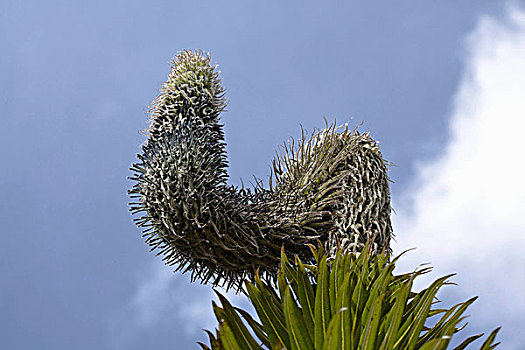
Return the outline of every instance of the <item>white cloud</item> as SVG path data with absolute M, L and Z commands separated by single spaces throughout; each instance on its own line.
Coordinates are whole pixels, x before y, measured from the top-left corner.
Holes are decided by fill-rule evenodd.
M 450 140 L 440 158 L 418 164 L 418 174 L 413 186 L 406 193 L 412 206 L 396 205 L 397 214 L 394 221 L 397 242 L 394 246 L 395 253 L 411 247 L 418 248 L 401 260 L 400 269 L 407 271 L 422 262 L 430 262 L 435 268 L 434 277 L 452 272 L 459 273 L 453 280 L 459 283 L 462 296 L 480 295 L 476 308 L 472 312 L 471 324 L 491 326 L 503 325 L 501 340 L 508 341 L 504 348 L 518 347 L 521 334 L 514 333 L 520 323 L 525 324 L 525 103 L 525 12 L 509 7 L 506 20 L 502 21 L 489 17 L 482 17 L 473 33 L 466 40 L 467 51 L 464 74 L 455 97 L 450 123 Z

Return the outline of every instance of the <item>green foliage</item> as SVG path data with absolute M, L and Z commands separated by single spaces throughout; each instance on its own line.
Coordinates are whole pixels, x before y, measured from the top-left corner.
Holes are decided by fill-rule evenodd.
M 310 136 L 305 134 L 296 142 L 292 140 L 274 160 L 270 188 L 266 190 L 258 181 L 253 190 L 229 186 L 223 127 L 220 123 L 220 115 L 226 104 L 217 66 L 211 64 L 211 57 L 200 52 L 182 51 L 173 60 L 168 78 L 150 108 L 150 125 L 146 131 L 147 138 L 138 157 L 139 161 L 132 166 L 134 186 L 129 192 L 132 199 L 131 212 L 143 215 L 133 220 L 143 231 L 146 243 L 168 264 L 184 272 L 191 272 L 193 280 L 241 289 L 244 279 L 254 279 L 254 271 L 257 267 L 264 279 L 275 280 L 282 245 L 288 255 L 299 255 L 304 262 L 312 263 L 307 243 L 321 241 L 329 252 L 333 253 L 338 246 L 354 253 L 362 250 L 366 241 L 373 238 L 375 250 L 388 249 L 392 231 L 390 220 L 391 207 L 386 164 L 376 142 L 366 133 L 362 134 L 346 127 L 341 131 L 332 124 Z
M 419 292 L 412 292 L 414 279 L 429 271 L 428 267 L 412 273 L 395 275 L 393 271 L 398 257 L 389 262 L 389 253 L 373 254 L 368 246 L 359 254 L 337 252 L 333 260 L 321 250 L 311 248 L 317 262 L 313 265 L 306 265 L 297 257 L 292 265 L 283 249 L 278 278 L 278 289 L 256 277 L 254 283 L 246 282 L 247 292 L 260 320 L 254 320 L 247 312 L 232 306 L 225 297 L 218 293 L 221 306 L 212 305 L 220 326 L 215 334 L 208 332 L 211 348 L 200 342 L 202 349 L 220 349 L 231 350 L 250 349 L 329 350 L 352 349 L 403 349 L 419 349 L 430 350 L 447 349 L 452 337 L 464 327 L 459 325 L 465 320 L 464 312 L 477 298 L 472 298 L 449 309 L 434 309 L 436 295 L 440 288 L 449 283 L 450 275 L 439 278 L 427 288 Z M 492 332 L 479 349 L 494 349 L 498 344 L 493 343 L 499 328 Z M 479 334 L 468 338 L 453 349 L 462 350 L 484 334 Z

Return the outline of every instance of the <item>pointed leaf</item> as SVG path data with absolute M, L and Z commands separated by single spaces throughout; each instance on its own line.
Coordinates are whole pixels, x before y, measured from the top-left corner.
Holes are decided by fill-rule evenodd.
M 328 327 L 331 317 L 330 298 L 328 289 L 329 285 L 329 275 L 327 263 L 326 255 L 321 258 L 319 265 L 319 270 L 317 278 L 317 286 L 315 298 L 315 329 L 314 333 L 315 337 L 315 348 L 319 350 L 322 346 L 327 333 Z
M 465 311 L 478 297 L 473 297 L 467 301 L 454 306 L 446 312 L 444 314 L 438 323 L 431 329 L 422 337 L 418 340 L 417 344 L 421 345 L 425 343 L 431 339 L 437 338 L 445 334 L 444 330 L 452 325 L 453 330 L 460 321 L 460 317 Z
M 223 306 L 223 311 L 224 321 L 227 323 L 236 339 L 237 343 L 244 349 L 255 350 L 260 348 L 259 344 L 254 339 L 236 312 L 233 307 L 225 297 L 219 292 L 215 291 L 220 301 Z
M 468 338 L 463 341 L 463 342 L 453 349 L 454 350 L 464 350 L 468 345 L 484 335 L 482 332 L 481 334 L 475 335 Z
M 315 300 L 314 291 L 306 270 L 304 266 L 300 260 L 296 257 L 297 275 L 297 290 L 293 289 L 297 297 L 302 309 L 303 318 L 306 323 L 308 333 L 314 335 L 314 308 Z
M 341 349 L 352 349 L 351 330 L 350 300 L 350 293 L 348 289 L 350 274 L 346 274 L 337 294 L 337 298 L 336 303 L 338 310 L 347 310 L 346 312 L 342 312 L 339 318 L 340 322 L 338 326 L 334 325 L 334 327 L 338 327 L 340 334 L 341 345 Z
M 497 335 L 501 328 L 502 327 L 498 327 L 492 332 L 491 333 L 482 345 L 480 349 L 481 350 L 489 350 L 494 348 L 500 343 L 492 345 Z
M 258 338 L 266 347 L 270 348 L 272 347 L 268 337 L 265 332 L 263 327 L 260 323 L 253 319 L 253 317 L 247 312 L 246 311 L 239 308 L 235 308 L 235 310 L 241 314 L 241 315 L 247 322 L 250 326 L 253 331 Z
M 223 346 L 225 350 L 242 350 L 243 348 L 239 346 L 233 333 L 231 329 L 228 325 L 227 323 L 223 322 L 219 325 L 220 338 L 222 345 Z
M 440 344 L 440 339 L 434 339 L 427 342 L 421 347 L 420 346 L 419 350 L 437 350 L 446 349 L 441 345 Z
M 322 349 L 325 350 L 340 350 L 342 342 L 341 341 L 341 329 L 340 331 L 341 317 L 343 312 L 348 312 L 348 309 L 343 309 L 336 313 L 330 322 L 328 329 L 327 334 L 324 340 L 324 343 Z
M 281 310 L 274 305 L 268 303 L 268 299 L 263 298 L 262 292 L 250 283 L 246 283 L 246 287 L 251 301 L 266 332 L 272 346 L 277 346 L 281 344 L 287 348 L 290 348 L 287 329 L 284 317 Z
M 394 305 L 390 312 L 392 316 L 391 316 L 385 336 L 381 345 L 379 349 L 392 350 L 396 340 L 396 335 L 400 326 L 402 319 L 404 308 L 409 295 L 410 291 L 412 287 L 413 279 L 412 279 L 407 283 L 402 285 L 397 294 Z
M 380 293 L 382 294 L 377 295 L 375 294 L 370 297 L 372 301 L 370 310 L 367 314 L 367 316 L 364 320 L 364 326 L 363 330 L 359 344 L 359 349 L 363 349 L 370 350 L 376 349 L 375 344 L 376 339 L 377 335 L 377 331 L 381 317 L 381 311 L 383 302 L 384 294 Z
M 445 282 L 449 278 L 454 275 L 449 275 L 442 277 L 432 283 L 430 287 L 423 291 L 421 297 L 405 323 L 402 326 L 400 331 L 404 332 L 399 336 L 399 340 L 394 347 L 398 349 L 413 349 L 415 346 L 428 315 L 433 300 L 438 290 Z
M 291 350 L 314 349 L 314 344 L 311 336 L 314 334 L 309 334 L 305 321 L 299 308 L 293 299 L 290 288 L 287 288 L 284 293 L 284 310 L 286 318 L 286 322 L 291 346 Z

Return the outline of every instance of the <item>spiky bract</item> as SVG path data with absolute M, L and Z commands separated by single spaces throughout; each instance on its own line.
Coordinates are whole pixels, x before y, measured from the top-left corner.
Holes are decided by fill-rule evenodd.
M 304 133 L 296 145 L 293 140 L 274 161 L 272 179 L 269 190 L 259 184 L 252 190 L 227 185 L 227 160 L 222 126 L 219 122 L 219 115 L 225 107 L 224 92 L 215 66 L 211 65 L 211 57 L 200 52 L 183 51 L 173 60 L 170 74 L 150 109 L 151 124 L 147 130 L 148 137 L 138 157 L 140 162 L 132 166 L 136 183 L 129 194 L 137 201 L 131 204 L 132 213 L 143 212 L 143 216 L 135 220 L 138 226 L 145 228 L 144 235 L 147 243 L 170 265 L 176 265 L 178 270 L 191 271 L 193 280 L 238 288 L 246 278 L 252 279 L 257 268 L 264 277 L 275 278 L 282 245 L 288 254 L 297 255 L 306 261 L 312 257 L 306 243 L 320 240 L 333 253 L 338 246 L 351 251 L 360 251 L 367 240 L 373 237 L 376 250 L 387 248 L 391 236 L 390 213 L 390 198 L 385 163 L 375 141 L 368 135 L 345 129 L 341 132 L 333 125 L 308 137 Z

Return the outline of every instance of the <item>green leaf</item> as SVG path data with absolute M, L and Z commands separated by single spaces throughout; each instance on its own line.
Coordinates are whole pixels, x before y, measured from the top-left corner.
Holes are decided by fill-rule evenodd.
M 341 345 L 341 349 L 351 349 L 353 345 L 352 346 L 351 333 L 351 324 L 350 303 L 350 299 L 348 287 L 349 283 L 350 276 L 348 273 L 339 288 L 337 295 L 336 305 L 340 313 L 339 321 L 340 320 L 339 326 Z M 340 312 L 342 310 L 348 310 L 345 312 Z
M 359 348 L 366 349 L 375 349 L 377 348 L 375 344 L 378 333 L 380 319 L 382 318 L 383 304 L 387 289 L 390 283 L 392 276 L 393 264 L 385 266 L 386 260 L 379 257 L 374 264 L 376 272 L 372 272 L 378 277 L 371 281 L 371 286 L 367 301 L 366 301 L 364 310 L 361 315 L 363 322 L 361 325 L 361 336 L 359 342 Z
M 223 322 L 219 324 L 219 331 L 221 335 L 220 339 L 225 350 L 242 350 L 244 349 L 238 345 L 236 338 L 231 329 L 226 322 Z
M 400 289 L 398 289 L 397 294 L 394 305 L 390 311 L 390 315 L 389 319 L 388 328 L 386 329 L 386 333 L 379 349 L 392 350 L 394 347 L 395 341 L 397 340 L 396 336 L 401 323 L 404 309 L 407 300 L 410 293 L 415 275 L 413 275 L 409 282 L 402 285 Z
M 279 268 L 277 276 L 278 288 L 281 299 L 284 297 L 284 291 L 288 285 L 288 283 L 287 281 L 281 265 L 279 265 Z
M 329 276 L 326 255 L 321 258 L 319 265 L 319 270 L 317 278 L 317 286 L 315 298 L 315 329 L 314 333 L 315 341 L 315 348 L 320 349 L 324 343 L 324 339 L 326 336 L 328 327 L 331 317 L 330 298 L 328 289 L 329 285 Z
M 211 350 L 207 345 L 199 341 L 196 343 L 201 346 L 201 350 Z
M 296 272 L 292 267 L 285 253 L 284 246 L 282 246 L 281 251 L 281 258 L 280 267 L 285 276 L 289 282 L 290 283 L 294 282 L 296 278 Z
M 266 347 L 271 348 L 272 346 L 267 335 L 266 334 L 263 327 L 259 322 L 255 321 L 249 313 L 239 308 L 235 307 L 235 310 L 241 314 L 241 315 L 247 322 L 252 329 L 255 334 L 258 338 Z
M 221 345 L 220 340 L 216 339 L 219 338 L 219 333 L 216 329 L 217 337 L 211 332 L 207 330 L 205 330 L 208 336 L 211 348 L 201 342 L 196 342 L 203 348 L 200 350 L 209 350 L 213 349 L 220 350 L 222 347 L 222 343 Z
M 359 346 L 360 349 L 372 350 L 375 349 L 375 343 L 377 335 L 377 331 L 379 324 L 381 316 L 381 310 L 384 296 L 382 294 L 376 297 L 368 314 L 368 318 L 365 319 L 363 333 L 361 334 L 361 338 Z
M 335 260 L 331 262 L 330 281 L 330 285 L 329 289 L 331 312 L 332 314 L 336 314 L 338 310 L 337 309 L 336 302 L 337 294 L 339 290 L 339 284 L 343 281 L 344 277 L 343 264 L 343 260 L 342 255 L 340 251 L 337 251 Z
M 281 262 L 280 266 L 283 273 L 297 298 L 298 301 L 301 306 L 302 317 L 306 324 L 307 330 L 309 334 L 314 334 L 314 317 L 313 313 L 314 303 L 314 293 L 305 268 L 301 261 L 296 256 L 296 268 L 292 267 L 283 249 L 281 251 Z M 279 277 L 279 286 L 281 294 L 286 290 L 286 286 L 281 275 Z
M 463 341 L 463 342 L 453 349 L 454 350 L 464 350 L 468 345 L 484 335 L 482 332 L 481 334 L 475 335 L 468 338 Z
M 351 312 L 354 317 L 352 317 L 352 327 L 351 334 L 357 336 L 360 325 L 360 317 L 357 315 L 362 315 L 366 299 L 366 292 L 365 281 L 364 283 L 365 277 L 361 274 L 359 274 L 357 281 L 352 294 L 351 303 Z M 352 337 L 352 347 L 354 342 Z
M 324 342 L 322 349 L 325 350 L 341 350 L 342 346 L 342 342 L 341 335 L 342 337 L 340 326 L 341 322 L 342 314 L 350 311 L 347 309 L 340 309 L 334 316 L 330 322 L 326 336 Z
M 279 306 L 279 309 L 273 304 L 268 302 L 268 298 L 264 298 L 262 292 L 250 283 L 246 283 L 246 287 L 251 301 L 261 321 L 271 343 L 274 347 L 280 344 L 289 349 L 290 347 L 284 316 Z
M 425 346 L 429 349 L 436 350 L 446 349 L 452 337 L 455 332 L 456 331 L 455 326 L 458 321 L 459 323 L 461 319 L 456 322 L 448 322 L 448 324 L 444 330 L 443 332 L 440 332 L 439 337 L 437 337 L 422 344 L 422 346 L 417 348 L 424 348 Z M 436 344 L 432 347 L 426 344 L 432 343 Z
M 310 249 L 315 260 L 318 265 L 320 261 L 320 258 L 324 255 L 323 248 L 321 244 L 319 244 L 319 248 L 316 248 L 314 245 L 310 244 L 306 244 Z
M 216 291 L 215 291 L 223 307 L 223 315 L 225 322 L 227 322 L 236 339 L 240 346 L 244 349 L 250 350 L 254 350 L 261 349 L 259 345 L 252 336 L 236 312 L 233 307 L 223 295 Z
M 454 275 L 452 274 L 440 278 L 432 283 L 432 285 L 421 293 L 418 294 L 421 296 L 407 320 L 403 325 L 400 330 L 402 333 L 394 347 L 397 349 L 413 349 L 423 328 L 424 324 L 426 320 L 434 298 L 438 290 L 445 282 L 449 278 Z
M 308 274 L 304 266 L 300 260 L 296 257 L 297 275 L 297 286 L 293 290 L 297 297 L 302 309 L 303 318 L 306 324 L 308 333 L 314 335 L 314 311 L 315 297 L 312 285 L 309 279 Z
M 473 297 L 467 301 L 453 306 L 450 310 L 446 311 L 438 323 L 422 337 L 418 340 L 417 344 L 420 346 L 430 339 L 437 338 L 444 335 L 444 330 L 452 325 L 453 330 L 460 321 L 460 317 L 465 311 L 478 297 Z
M 481 350 L 489 350 L 495 348 L 499 343 L 492 345 L 497 335 L 501 328 L 502 327 L 498 327 L 492 332 L 491 333 L 482 345 L 480 349 Z
M 436 350 L 445 349 L 441 343 L 441 339 L 434 339 L 427 342 L 421 347 L 420 346 L 419 350 Z
M 301 311 L 293 299 L 289 286 L 284 293 L 284 311 L 286 318 L 286 322 L 291 346 L 291 350 L 314 349 L 314 344 L 311 335 L 308 331 L 305 320 L 303 319 Z

